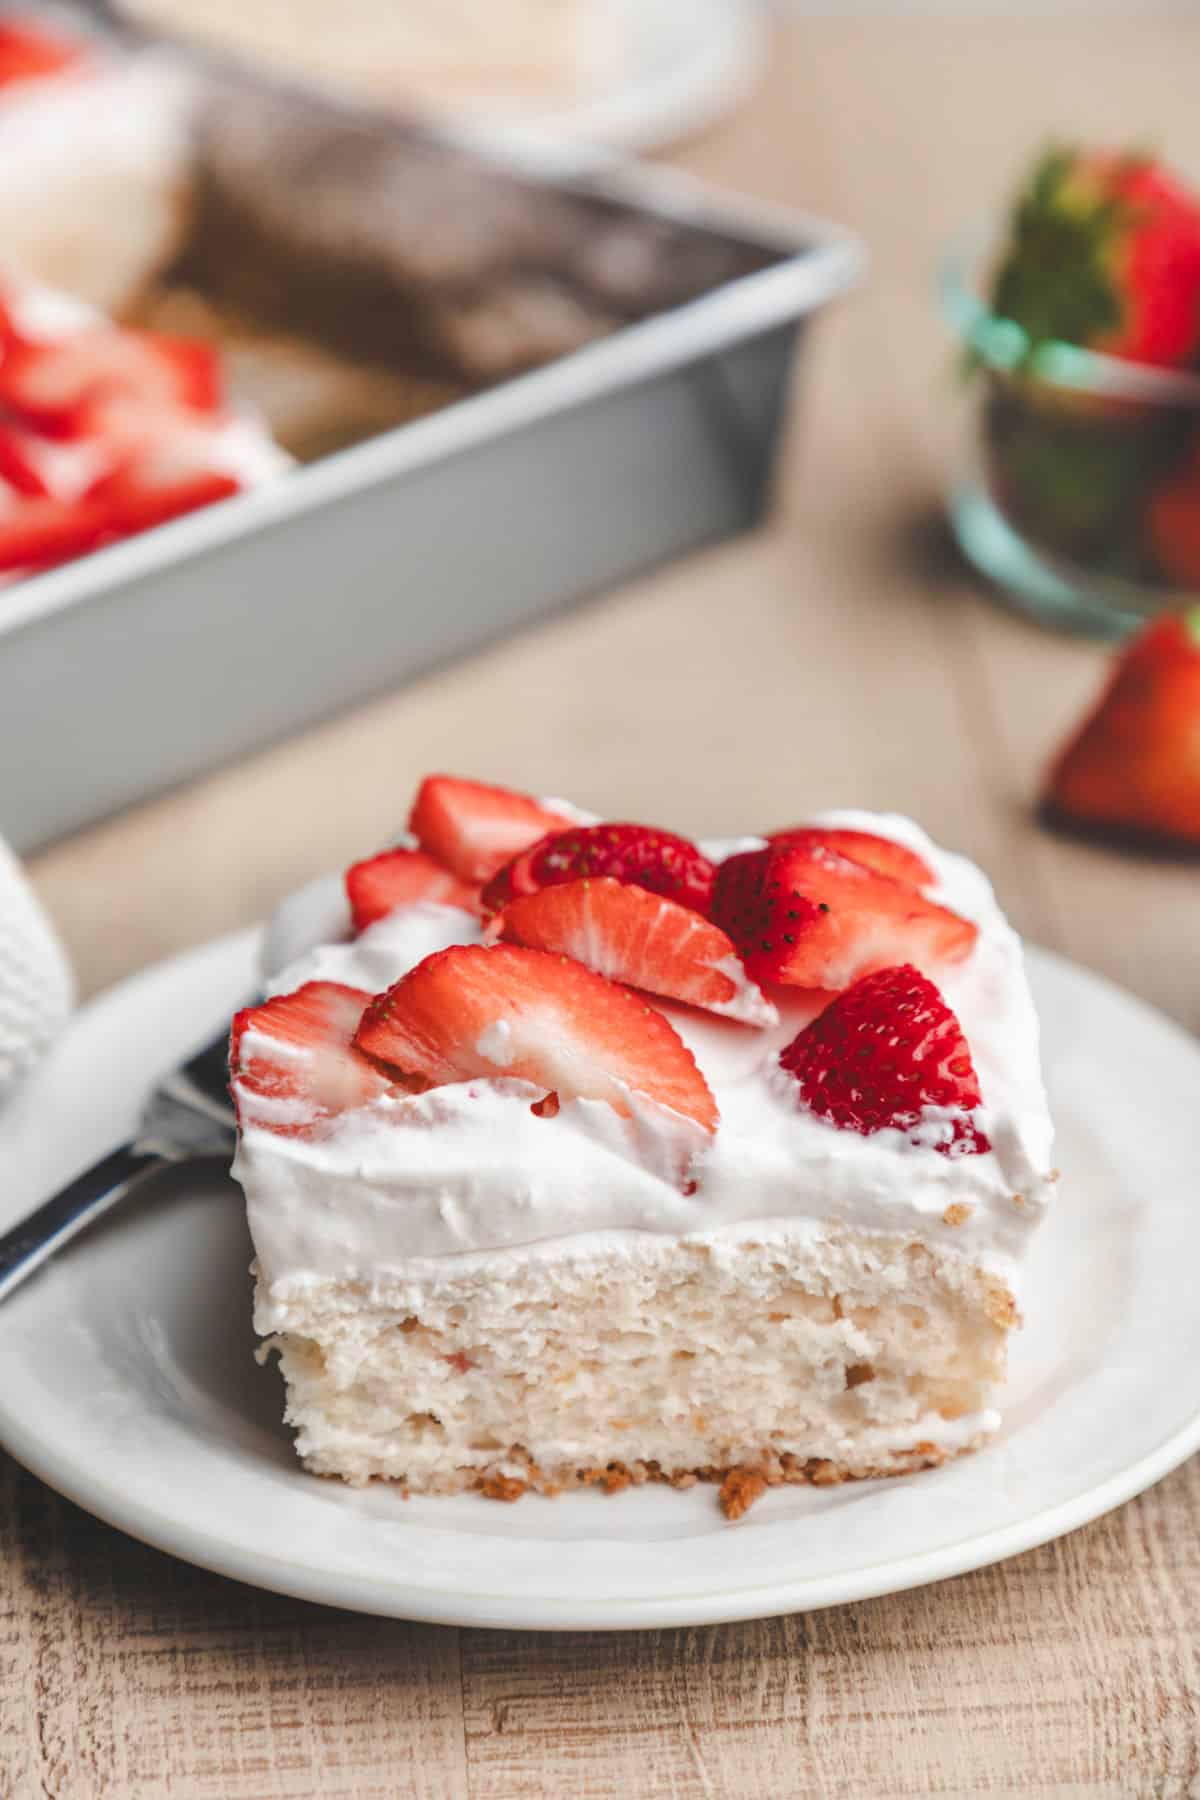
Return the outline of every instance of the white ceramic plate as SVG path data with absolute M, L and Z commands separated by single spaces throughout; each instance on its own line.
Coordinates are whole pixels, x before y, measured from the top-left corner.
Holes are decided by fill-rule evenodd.
M 80 1239 L 0 1309 L 0 1437 L 22 1462 L 78 1504 L 145 1541 L 212 1569 L 277 1591 L 379 1614 L 470 1624 L 596 1628 L 699 1623 L 795 1611 L 899 1590 L 977 1567 L 1054 1538 L 1139 1493 L 1200 1445 L 1200 1317 L 1193 1274 L 1200 1261 L 1200 1048 L 1191 1038 L 1104 982 L 1040 952 L 1030 958 L 1066 1177 L 1060 1202 L 1038 1241 L 1003 1431 L 989 1448 L 932 1473 L 829 1490 L 774 1489 L 736 1526 L 722 1522 L 711 1490 L 638 1489 L 611 1499 L 592 1491 L 504 1506 L 475 1497 L 403 1499 L 386 1486 L 356 1492 L 302 1473 L 282 1427 L 279 1377 L 252 1361 L 248 1241 L 238 1192 L 231 1182 L 191 1178 Z M 8 1223 L 130 1130 L 149 1081 L 203 1038 L 251 986 L 256 937 L 243 933 L 152 969 L 84 1010 L 54 1056 L 0 1120 L 0 1223 Z
M 566 139 L 625 152 L 650 150 L 700 131 L 749 92 L 763 65 L 768 29 L 765 0 L 612 0 L 620 17 L 619 27 L 624 50 L 613 79 L 591 93 L 561 104 L 539 105 L 515 97 L 475 98 L 453 111 L 449 118 L 488 133 L 513 136 L 515 140 Z

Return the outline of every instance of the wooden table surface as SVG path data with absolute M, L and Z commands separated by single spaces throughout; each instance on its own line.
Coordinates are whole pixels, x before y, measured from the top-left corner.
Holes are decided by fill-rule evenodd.
M 768 528 L 651 576 L 275 750 L 50 850 L 33 869 L 91 991 L 171 951 L 259 917 L 298 879 L 359 854 L 394 827 L 422 770 L 446 765 L 700 833 L 776 822 L 826 803 L 900 808 L 986 865 L 1020 928 L 1200 1027 L 1196 870 L 1056 841 L 1031 822 L 1038 770 L 1100 677 L 1102 649 L 1041 632 L 989 603 L 949 553 L 937 523 L 937 492 L 955 392 L 929 293 L 935 252 L 952 228 L 998 193 L 1034 144 L 1051 131 L 1159 142 L 1200 173 L 1200 16 L 959 22 L 914 18 L 798 19 L 781 32 L 765 85 L 738 113 L 673 159 L 734 188 L 826 212 L 861 229 L 875 256 L 870 283 L 816 334 Z M 1113 1515 L 1044 1549 L 913 1594 L 767 1623 L 610 1636 L 453 1630 L 355 1617 L 257 1592 L 177 1563 L 97 1524 L 0 1456 L 0 1794 L 86 1800 L 101 1795 L 263 1800 L 276 1796 L 538 1796 L 1200 1794 L 1200 1458 Z

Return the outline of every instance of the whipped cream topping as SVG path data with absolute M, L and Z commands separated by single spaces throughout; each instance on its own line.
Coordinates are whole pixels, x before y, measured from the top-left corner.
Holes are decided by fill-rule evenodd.
M 938 849 L 917 826 L 899 816 L 837 810 L 810 822 L 872 831 L 915 848 L 936 871 L 930 895 L 977 923 L 981 935 L 970 958 L 938 982 L 968 1037 L 984 1100 L 977 1119 L 993 1145 L 991 1152 L 951 1157 L 932 1148 L 937 1120 L 928 1134 L 886 1130 L 866 1136 L 830 1125 L 802 1106 L 795 1083 L 778 1067 L 777 1054 L 821 1006 L 811 994 L 774 990 L 780 1022 L 758 1029 L 660 1001 L 708 1080 L 722 1116 L 715 1136 L 632 1095 L 628 1119 L 597 1100 L 565 1101 L 551 1118 L 530 1111 L 542 1090 L 509 1078 L 466 1081 L 415 1096 L 387 1095 L 334 1120 L 319 1137 L 287 1138 L 249 1121 L 233 1168 L 247 1194 L 250 1223 L 263 1279 L 281 1300 L 316 1280 L 378 1278 L 435 1259 L 534 1245 L 579 1248 L 581 1234 L 643 1232 L 712 1235 L 813 1227 L 830 1218 L 861 1229 L 920 1232 L 1013 1280 L 1019 1257 L 1051 1193 L 1052 1131 L 1039 1069 L 1037 1023 L 1023 973 L 1020 944 L 975 865 Z M 270 992 L 284 992 L 317 978 L 379 992 L 434 950 L 481 940 L 480 921 L 458 909 L 424 903 L 399 909 L 352 941 L 339 876 L 312 884 L 283 904 L 266 937 L 263 965 Z M 717 860 L 760 839 L 703 846 Z

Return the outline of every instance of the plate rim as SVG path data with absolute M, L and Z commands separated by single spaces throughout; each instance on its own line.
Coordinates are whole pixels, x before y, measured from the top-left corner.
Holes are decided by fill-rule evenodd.
M 376 1576 L 333 1571 L 268 1551 L 240 1547 L 205 1529 L 171 1521 L 158 1505 L 132 1497 L 104 1475 L 79 1480 L 72 1460 L 13 1417 L 0 1393 L 0 1443 L 25 1468 L 83 1511 L 153 1548 L 224 1577 L 285 1596 L 376 1616 L 468 1627 L 550 1630 L 565 1629 L 626 1630 L 724 1623 L 810 1611 L 911 1590 L 983 1568 L 1041 1546 L 1100 1517 L 1150 1488 L 1200 1448 L 1200 1406 L 1154 1447 L 1103 1480 L 1020 1519 L 929 1549 L 829 1574 L 691 1590 L 684 1594 L 600 1599 L 462 1591 L 391 1579 L 383 1591 Z M 207 959 L 221 960 L 247 954 L 262 934 L 259 926 L 216 937 L 149 966 L 101 993 L 80 1008 L 68 1031 L 104 1012 L 120 1013 L 131 994 Z M 1059 954 L 1026 943 L 1026 956 L 1071 979 L 1083 979 L 1176 1040 L 1195 1058 L 1200 1046 L 1186 1029 L 1120 985 Z

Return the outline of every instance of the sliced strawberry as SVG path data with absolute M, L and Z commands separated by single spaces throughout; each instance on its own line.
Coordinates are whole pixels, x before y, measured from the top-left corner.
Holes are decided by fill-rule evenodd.
M 631 823 L 606 823 L 590 826 L 575 826 L 548 836 L 498 874 L 485 888 L 482 898 L 485 913 L 523 892 L 533 892 L 551 885 L 588 878 L 608 877 L 634 885 L 706 914 L 709 908 L 716 866 L 689 840 L 666 831 Z
M 871 869 L 914 886 L 924 886 L 935 881 L 934 872 L 925 860 L 915 852 L 892 839 L 852 828 L 796 827 L 770 833 L 768 841 L 774 847 L 788 846 L 807 849 L 821 844 Z
M 102 547 L 119 535 L 113 527 L 107 508 L 102 503 L 68 502 L 43 496 L 26 500 L 14 510 L 0 515 L 0 574 L 23 570 L 42 571 Z
M 134 463 L 103 476 L 88 490 L 84 500 L 104 505 L 116 535 L 132 535 L 237 494 L 241 490 L 237 478 L 225 472 L 209 469 L 193 469 L 190 473 L 173 475 L 146 464 Z
M 486 919 L 500 911 L 515 898 L 539 891 L 540 884 L 531 872 L 534 857 L 560 833 L 551 832 L 536 840 L 528 849 L 521 852 L 504 864 L 482 888 L 480 898 L 481 910 Z
M 475 883 L 487 881 L 506 861 L 544 835 L 561 828 L 567 821 L 527 795 L 466 779 L 435 774 L 422 781 L 408 824 L 421 846 L 466 882 Z
M 166 488 L 141 490 L 136 483 L 117 491 L 102 483 L 81 498 L 71 502 L 45 497 L 27 499 L 14 511 L 0 515 L 0 573 L 18 570 L 42 571 L 237 493 L 239 484 L 232 477 L 210 472 L 195 476 Z
M 210 458 L 212 419 L 169 400 L 133 392 L 106 390 L 81 401 L 71 416 L 69 434 L 73 440 L 97 441 L 117 464 L 152 463 L 166 477 L 193 473 Z
M 966 958 L 978 937 L 976 925 L 923 897 L 915 888 L 877 873 L 825 846 L 768 848 L 731 857 L 718 870 L 712 912 L 713 921 L 730 935 L 753 979 L 837 991 L 864 975 L 906 961 L 930 971 Z
M 10 344 L 0 368 L 0 402 L 47 436 L 74 438 L 96 434 L 91 409 L 113 396 L 133 396 L 144 402 L 210 415 L 220 411 L 222 394 L 220 354 L 205 342 L 101 325 L 56 340 L 20 341 Z
M 0 21 L 0 87 L 21 82 L 56 76 L 86 60 L 80 45 L 45 28 L 31 16 Z
M 989 1151 L 991 1145 L 971 1116 L 982 1103 L 978 1080 L 961 1026 L 935 985 L 910 964 L 866 975 L 838 997 L 781 1052 L 780 1066 L 797 1081 L 802 1099 L 813 1112 L 841 1128 L 867 1135 L 886 1128 L 913 1133 L 916 1141 L 950 1156 Z
M 568 958 L 530 948 L 501 944 L 492 946 L 457 946 L 426 958 L 367 1009 L 354 1041 L 363 1052 L 400 1071 L 438 1085 L 478 1078 L 519 1078 L 564 1100 L 584 1097 L 605 1101 L 621 1114 L 629 1115 L 631 1091 L 713 1130 L 717 1122 L 717 1106 L 692 1056 L 670 1023 L 657 1011 L 621 987 Z
M 37 498 L 46 497 L 48 490 L 40 472 L 30 435 L 0 420 L 0 479 L 22 496 Z
M 778 1022 L 776 1010 L 747 978 L 729 937 L 693 910 L 634 886 L 607 877 L 558 884 L 516 899 L 493 922 L 498 935 L 505 940 L 552 952 L 562 952 L 608 978 L 749 1023 L 763 1025 Z
M 0 360 L 15 346 L 24 342 L 23 336 L 17 327 L 8 303 L 0 296 Z
M 345 882 L 356 932 L 360 932 L 398 907 L 424 901 L 476 911 L 478 904 L 478 890 L 461 881 L 425 852 L 403 848 L 394 848 L 356 864 L 346 871 Z
M 232 1024 L 230 1054 L 231 1089 L 240 1126 L 257 1125 L 285 1135 L 308 1135 L 323 1122 L 392 1090 L 395 1084 L 353 1047 L 353 1038 L 371 995 L 336 983 L 315 980 L 290 993 L 237 1013 Z

